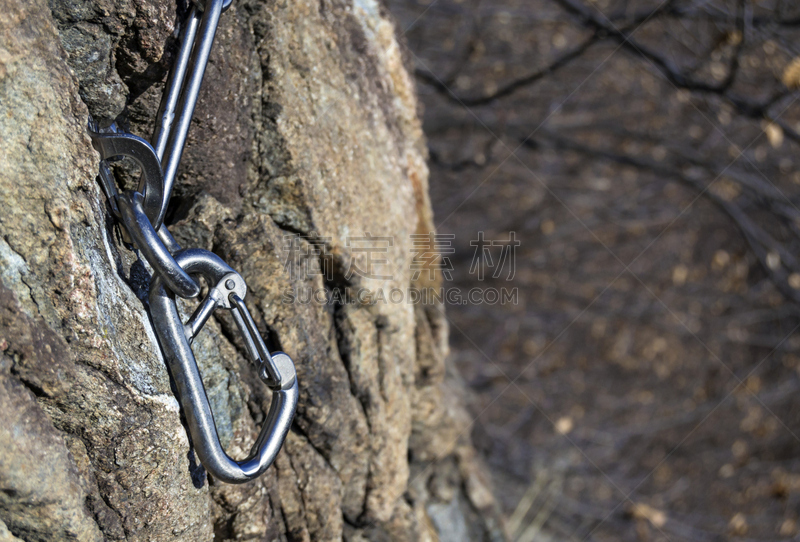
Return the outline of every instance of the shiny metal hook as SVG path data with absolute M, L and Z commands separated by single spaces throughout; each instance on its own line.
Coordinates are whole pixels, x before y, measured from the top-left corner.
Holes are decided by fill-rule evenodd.
M 149 298 L 152 317 L 157 334 L 177 388 L 179 397 L 187 422 L 196 454 L 209 473 L 222 481 L 230 483 L 243 483 L 260 475 L 271 465 L 288 433 L 296 409 L 299 391 L 294 364 L 288 355 L 281 352 L 269 354 L 242 300 L 247 291 L 244 280 L 218 256 L 203 249 L 187 249 L 177 253 L 174 258 L 186 272 L 203 276 L 214 286 L 186 324 L 180 319 L 174 295 L 159 275 L 151 284 Z M 225 452 L 220 444 L 212 412 L 190 343 L 217 308 L 231 310 L 251 358 L 259 365 L 259 374 L 273 391 L 270 408 L 258 437 L 248 457 L 240 461 L 233 460 Z
M 100 179 L 115 216 L 123 221 L 125 229 L 155 272 L 150 288 L 150 312 L 161 347 L 172 373 L 197 455 L 210 474 L 223 482 L 242 483 L 259 476 L 273 462 L 287 435 L 296 410 L 299 392 L 294 364 L 289 356 L 281 352 L 270 354 L 244 301 L 247 289 L 243 278 L 214 253 L 198 249 L 182 250 L 163 222 L 221 13 L 231 5 L 232 0 L 195 0 L 184 28 L 179 51 L 169 77 L 156 122 L 152 146 L 141 138 L 120 132 L 114 127 L 101 130 L 90 120 L 89 126 L 94 147 L 101 153 Z M 260 379 L 273 390 L 271 405 L 259 435 L 248 457 L 241 461 L 232 460 L 222 448 L 206 393 L 190 344 L 217 308 L 230 310 L 243 339 L 249 357 L 257 366 Z M 129 156 L 141 165 L 143 174 L 137 192 L 131 189 L 120 194 L 106 160 L 118 156 Z M 175 301 L 175 295 L 187 298 L 199 295 L 200 287 L 191 274 L 203 275 L 213 286 L 185 325 L 181 320 Z

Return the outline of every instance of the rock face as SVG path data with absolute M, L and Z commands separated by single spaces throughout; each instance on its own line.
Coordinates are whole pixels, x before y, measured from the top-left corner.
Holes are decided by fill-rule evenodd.
M 469 421 L 460 405 L 458 386 L 446 374 L 447 326 L 440 306 L 404 303 L 304 302 L 304 291 L 355 291 L 432 286 L 412 273 L 412 234 L 432 231 L 424 147 L 414 92 L 390 18 L 375 1 L 334 2 L 236 0 L 223 17 L 190 134 L 168 223 L 183 246 L 212 249 L 243 275 L 249 287 L 247 302 L 270 346 L 290 353 L 296 364 L 302 394 L 294 426 L 274 466 L 261 479 L 235 487 L 214 481 L 195 460 L 147 312 L 148 269 L 135 248 L 124 243 L 95 178 L 99 161 L 85 132 L 87 115 L 103 123 L 115 120 L 137 135 L 149 135 L 187 5 L 157 0 L 7 0 L 0 11 L 0 232 L 0 413 L 0 540 L 456 540 L 500 537 L 491 494 L 469 444 Z M 233 457 L 247 453 L 271 398 L 249 363 L 228 315 L 211 320 L 194 345 L 223 444 Z M 359 250 L 358 239 L 367 235 L 383 238 L 379 277 L 367 276 L 370 253 Z

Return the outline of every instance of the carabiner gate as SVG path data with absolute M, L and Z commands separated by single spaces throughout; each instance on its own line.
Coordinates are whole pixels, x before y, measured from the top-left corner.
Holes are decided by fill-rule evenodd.
M 186 273 L 202 275 L 212 286 L 207 297 L 203 300 L 187 323 L 183 323 L 178 312 L 174 294 L 166 285 L 162 277 L 157 275 L 151 284 L 149 298 L 152 317 L 162 348 L 178 390 L 179 399 L 187 420 L 195 451 L 200 461 L 213 476 L 228 483 L 242 483 L 257 477 L 270 466 L 284 441 L 292 422 L 298 401 L 298 385 L 294 365 L 289 356 L 281 352 L 269 353 L 243 301 L 246 291 L 244 280 L 218 256 L 203 249 L 186 249 L 175 254 L 175 260 Z M 259 366 L 259 376 L 274 390 L 270 408 L 258 437 L 248 457 L 240 461 L 233 460 L 224 451 L 219 440 L 212 412 L 190 343 L 217 308 L 231 310 L 251 358 Z

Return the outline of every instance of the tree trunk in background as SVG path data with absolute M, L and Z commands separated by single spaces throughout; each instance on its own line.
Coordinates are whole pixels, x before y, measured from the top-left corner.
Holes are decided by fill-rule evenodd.
M 246 277 L 250 310 L 273 347 L 289 352 L 296 362 L 301 392 L 296 422 L 273 468 L 255 482 L 237 486 L 215 483 L 194 459 L 145 306 L 149 275 L 137 252 L 123 242 L 95 179 L 99 163 L 85 130 L 88 113 L 102 122 L 117 118 L 132 133 L 148 136 L 176 46 L 176 28 L 188 9 L 165 0 L 5 0 L 0 11 L 0 225 L 0 351 L 0 540 L 433 540 L 496 539 L 501 535 L 492 497 L 469 442 L 469 424 L 452 377 L 446 376 L 447 326 L 439 306 L 400 304 L 291 304 L 281 301 L 289 288 L 375 287 L 375 281 L 346 276 L 353 258 L 361 258 L 346 241 L 349 236 L 392 236 L 387 258 L 395 272 L 383 289 L 411 287 L 411 234 L 432 231 L 424 147 L 413 90 L 390 19 L 375 1 L 334 2 L 236 0 L 222 18 L 178 180 L 170 226 L 183 246 L 212 249 Z M 269 403 L 269 394 L 244 356 L 230 320 L 224 315 L 208 324 L 194 345 L 223 444 L 234 457 L 248 451 Z M 286 235 L 303 236 L 303 243 L 325 246 L 326 257 L 308 259 L 309 276 L 289 274 L 283 249 Z M 330 279 L 318 273 L 322 265 L 332 270 Z

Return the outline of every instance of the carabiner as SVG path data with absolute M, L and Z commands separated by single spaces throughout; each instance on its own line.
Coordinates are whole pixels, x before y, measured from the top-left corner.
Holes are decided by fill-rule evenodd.
M 149 301 L 154 326 L 177 388 L 180 402 L 186 417 L 196 454 L 209 473 L 224 482 L 241 483 L 251 480 L 263 473 L 272 463 L 289 431 L 298 401 L 298 385 L 294 365 L 289 356 L 281 352 L 269 353 L 243 301 L 247 288 L 243 278 L 214 253 L 200 249 L 186 249 L 175 254 L 175 260 L 187 273 L 203 275 L 211 286 L 209 293 L 185 325 L 180 318 L 174 296 L 161 276 L 156 276 L 150 287 Z M 192 340 L 218 307 L 231 310 L 251 358 L 259 367 L 259 375 L 273 390 L 271 405 L 259 435 L 248 457 L 240 461 L 233 460 L 225 452 L 220 443 L 211 409 L 191 346 Z
M 155 272 L 149 291 L 150 312 L 161 347 L 178 390 L 178 397 L 184 412 L 197 456 L 211 475 L 224 482 L 241 483 L 253 479 L 265 471 L 273 461 L 288 433 L 296 410 L 299 392 L 294 364 L 289 356 L 281 352 L 270 354 L 244 302 L 247 288 L 243 278 L 220 258 L 209 251 L 197 249 L 182 250 L 163 222 L 221 14 L 233 0 L 195 0 L 183 30 L 180 48 L 168 80 L 156 122 L 152 145 L 134 135 L 120 132 L 115 125 L 101 131 L 90 119 L 89 129 L 93 144 L 101 155 L 100 179 L 114 215 L 124 223 L 125 229 Z M 248 355 L 257 366 L 259 376 L 273 391 L 270 409 L 249 456 L 240 462 L 230 459 L 221 446 L 210 406 L 191 346 L 192 341 L 217 308 L 229 309 L 243 338 Z M 125 155 L 139 163 L 143 173 L 137 190 L 119 192 L 106 160 Z M 176 295 L 186 298 L 199 296 L 200 288 L 192 273 L 201 274 L 211 285 L 210 291 L 186 324 L 181 321 L 175 299 Z

